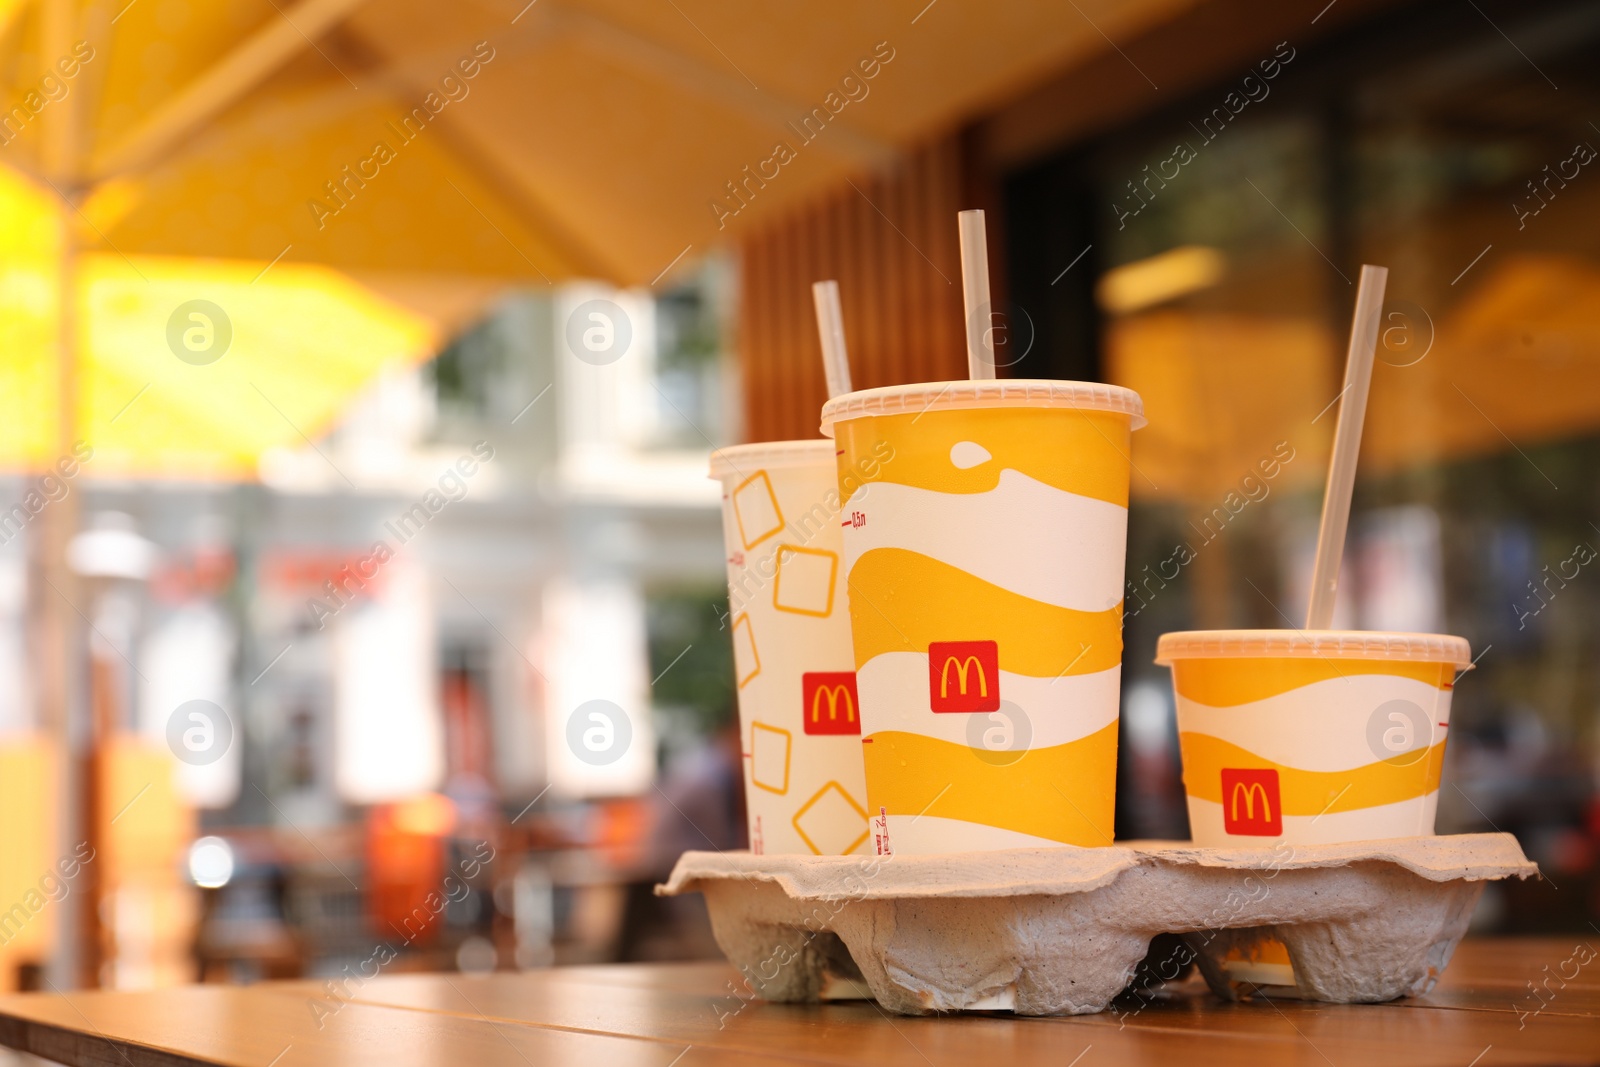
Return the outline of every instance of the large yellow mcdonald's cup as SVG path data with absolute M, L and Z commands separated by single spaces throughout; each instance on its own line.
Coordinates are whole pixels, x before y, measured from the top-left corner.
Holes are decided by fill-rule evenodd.
M 1472 664 L 1467 640 L 1447 635 L 1353 631 L 1242 630 L 1170 633 L 1158 642 L 1157 662 L 1172 668 L 1185 787 L 1193 841 L 1203 846 L 1335 843 L 1433 834 L 1454 680 Z
M 837 440 L 844 555 L 863 728 L 868 808 L 877 853 L 923 854 L 1064 844 L 1099 847 L 1112 841 L 1131 431 L 1144 424 L 1140 397 L 1128 390 L 1100 384 L 1015 379 L 942 383 L 861 391 L 833 399 L 823 408 L 823 429 Z
M 726 623 L 733 640 L 750 840 L 755 853 L 841 854 L 864 851 L 869 840 L 860 738 L 861 717 L 843 589 L 840 502 L 835 470 L 835 445 L 829 440 L 738 445 L 713 452 L 710 475 L 721 482 L 730 607 Z

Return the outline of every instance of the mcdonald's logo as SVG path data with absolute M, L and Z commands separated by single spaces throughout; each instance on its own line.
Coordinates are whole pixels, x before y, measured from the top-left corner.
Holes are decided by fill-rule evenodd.
M 814 735 L 859 735 L 861 731 L 859 715 L 859 702 L 855 672 L 807 672 L 802 675 L 802 717 L 804 733 Z
M 1280 836 L 1283 832 L 1278 770 L 1274 769 L 1221 769 L 1224 825 L 1225 832 L 1234 835 L 1257 836 Z
M 931 642 L 929 648 L 930 707 L 933 712 L 991 712 L 1000 708 L 998 649 L 996 641 L 959 641 L 955 642 Z

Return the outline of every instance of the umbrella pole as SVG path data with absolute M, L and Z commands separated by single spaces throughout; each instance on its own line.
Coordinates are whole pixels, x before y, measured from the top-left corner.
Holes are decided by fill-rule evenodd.
M 80 487 L 64 479 L 69 491 L 43 509 L 29 534 L 34 653 L 33 677 L 37 726 L 47 741 L 56 768 L 54 797 L 45 798 L 55 823 L 52 862 L 73 856 L 79 844 L 86 842 L 99 854 L 99 842 L 90 839 L 81 732 L 74 728 L 75 670 L 81 635 L 76 619 L 78 582 L 68 563 L 68 547 L 79 526 L 81 511 Z M 58 457 L 71 456 L 75 435 L 77 396 L 77 327 L 75 319 L 77 257 L 71 220 L 63 213 L 57 276 L 58 299 L 53 452 L 38 460 L 42 472 L 55 472 Z M 95 969 L 84 957 L 86 933 L 81 916 L 93 920 L 92 861 L 72 880 L 76 899 L 57 913 L 57 935 L 46 977 L 59 988 L 80 987 Z
M 58 770 L 54 809 L 57 815 L 55 849 L 58 857 L 71 857 L 80 843 L 87 842 L 101 861 L 99 842 L 91 839 L 88 790 L 91 786 L 81 731 L 74 728 L 75 678 L 81 633 L 76 623 L 77 580 L 68 563 L 68 547 L 80 524 L 81 489 L 69 482 L 69 492 L 40 513 L 36 537 L 32 538 L 35 572 L 42 579 L 36 591 L 38 652 L 36 678 L 40 726 L 50 740 Z M 76 426 L 78 341 L 75 314 L 78 269 L 76 241 L 69 209 L 63 213 L 57 279 L 59 300 L 56 357 L 55 452 L 41 463 L 46 470 L 53 470 L 57 457 L 71 456 Z M 61 989 L 92 984 L 99 966 L 91 957 L 96 940 L 87 924 L 97 920 L 95 882 L 91 873 L 99 864 L 90 861 L 75 880 L 76 900 L 59 912 L 55 950 L 49 969 L 49 979 Z
M 81 842 L 94 849 L 74 885 L 78 899 L 60 911 L 49 977 L 60 988 L 98 985 L 98 874 L 105 861 L 93 823 L 92 774 L 85 774 L 94 752 L 94 737 L 75 727 L 76 681 L 83 632 L 77 621 L 78 582 L 68 563 L 68 546 L 79 528 L 81 483 L 68 482 L 68 492 L 41 512 L 37 536 L 32 539 L 36 572 L 44 581 L 38 591 L 37 672 L 39 719 L 53 745 L 58 768 L 56 845 L 59 858 L 72 857 Z M 43 131 L 43 164 L 62 200 L 58 269 L 55 450 L 42 465 L 52 473 L 59 459 L 72 456 L 77 433 L 79 339 L 78 334 L 79 239 L 76 216 L 82 198 L 78 140 L 81 92 L 70 92 L 57 104 Z M 77 0 L 46 0 L 41 6 L 41 44 L 49 58 L 68 55 L 83 29 Z

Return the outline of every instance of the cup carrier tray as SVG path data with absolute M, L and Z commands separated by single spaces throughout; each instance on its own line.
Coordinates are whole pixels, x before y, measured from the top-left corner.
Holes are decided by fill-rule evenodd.
M 1102 1012 L 1126 988 L 1157 934 L 1179 934 L 1214 993 L 1235 1000 L 1253 990 L 1330 1002 L 1377 1002 L 1427 993 L 1444 971 L 1487 881 L 1539 874 L 1510 834 L 1492 833 L 1337 844 L 1210 848 L 1175 842 L 1129 842 L 1101 848 L 1066 846 L 919 856 L 816 856 L 686 852 L 657 894 L 704 893 L 717 942 L 756 996 L 775 1002 L 802 1002 L 870 995 L 885 1008 L 907 1015 L 970 1010 L 1009 1010 L 1029 1016 Z M 1285 945 L 1292 971 L 1269 964 L 1250 970 L 1250 962 Z

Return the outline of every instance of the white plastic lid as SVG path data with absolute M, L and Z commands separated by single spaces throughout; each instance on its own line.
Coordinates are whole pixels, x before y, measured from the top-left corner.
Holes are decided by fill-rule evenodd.
M 709 478 L 720 479 L 731 474 L 747 474 L 762 469 L 823 465 L 830 467 L 835 466 L 837 446 L 828 438 L 793 441 L 761 442 L 730 446 L 714 450 L 710 455 Z
M 936 382 L 878 388 L 848 393 L 825 402 L 821 414 L 821 432 L 831 438 L 833 423 L 864 417 L 940 410 L 1009 407 L 1069 408 L 1127 414 L 1133 430 L 1146 426 L 1141 397 L 1130 389 L 1106 384 L 1043 379 L 1004 379 L 994 380 Z
M 1369 631 L 1305 631 L 1287 629 L 1279 630 L 1231 630 L 1174 632 L 1160 636 L 1155 663 L 1168 666 L 1176 660 L 1206 658 L 1262 658 L 1266 657 L 1378 659 L 1449 663 L 1468 670 L 1473 664 L 1468 640 L 1451 635 Z

